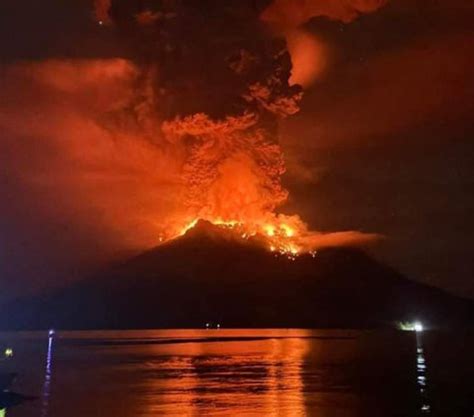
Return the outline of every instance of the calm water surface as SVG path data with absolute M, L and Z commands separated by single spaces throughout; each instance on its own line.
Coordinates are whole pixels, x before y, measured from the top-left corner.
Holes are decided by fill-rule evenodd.
M 51 338 L 45 333 L 13 333 L 0 335 L 0 340 L 15 350 L 12 360 L 0 366 L 18 372 L 19 376 L 13 387 L 13 391 L 37 398 L 0 412 L 9 417 L 87 417 L 214 416 L 306 416 L 329 417 L 450 416 L 474 416 L 474 344 L 472 335 L 424 332 L 418 336 L 409 332 L 377 332 L 298 330 L 222 330 L 193 330 L 58 332 Z

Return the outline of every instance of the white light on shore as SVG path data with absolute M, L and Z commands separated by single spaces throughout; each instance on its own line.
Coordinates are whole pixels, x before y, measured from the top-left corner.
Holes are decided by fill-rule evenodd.
M 415 322 L 413 327 L 416 332 L 422 332 L 423 330 L 423 325 L 419 322 Z
M 424 328 L 421 322 L 417 321 L 413 322 L 399 322 L 398 321 L 397 326 L 400 330 L 407 331 L 421 332 L 425 329 Z

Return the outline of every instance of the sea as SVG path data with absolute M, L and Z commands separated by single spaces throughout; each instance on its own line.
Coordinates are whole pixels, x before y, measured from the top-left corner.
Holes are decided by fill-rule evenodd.
M 11 406 L 3 404 L 0 413 L 2 417 L 138 417 L 165 416 L 283 416 L 345 417 L 474 416 L 474 334 L 467 332 L 424 331 L 420 332 L 389 331 L 274 329 L 221 329 L 187 330 L 70 331 L 0 333 L 0 346 L 12 356 L 0 361 L 0 373 L 16 371 L 17 377 L 6 397 L 13 396 L 19 403 Z

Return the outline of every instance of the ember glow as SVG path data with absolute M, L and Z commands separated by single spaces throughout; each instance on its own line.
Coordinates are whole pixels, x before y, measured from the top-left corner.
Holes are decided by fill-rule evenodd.
M 332 247 L 348 245 L 356 246 L 369 244 L 383 237 L 376 234 L 363 233 L 355 231 L 347 231 L 328 233 L 322 233 L 309 230 L 306 224 L 296 215 L 290 216 L 271 213 L 266 220 L 259 222 L 252 219 L 245 221 L 214 219 L 206 219 L 204 220 L 225 231 L 230 231 L 235 239 L 247 240 L 261 245 L 277 255 L 284 255 L 293 261 L 298 255 L 308 254 L 315 258 L 318 248 Z M 167 237 L 161 236 L 159 241 L 163 242 L 183 236 L 196 227 L 201 219 L 195 218 L 187 223 L 173 235 Z
M 287 201 L 288 193 L 281 181 L 285 170 L 284 155 L 279 143 L 278 122 L 298 112 L 303 93 L 301 85 L 311 80 L 317 72 L 315 63 L 308 63 L 306 73 L 300 70 L 292 75 L 292 61 L 283 36 L 269 35 L 262 17 L 267 15 L 256 9 L 254 2 L 238 2 L 238 7 L 228 7 L 219 1 L 209 2 L 202 8 L 194 2 L 168 2 L 155 6 L 130 1 L 128 7 L 117 1 L 96 1 L 97 20 L 109 22 L 126 36 L 133 45 L 138 38 L 137 55 L 134 63 L 139 74 L 132 97 L 113 113 L 113 123 L 107 128 L 119 131 L 125 126 L 134 126 L 134 131 L 179 161 L 177 173 L 178 184 L 175 190 L 176 208 L 157 224 L 159 241 L 165 242 L 185 234 L 201 220 L 207 221 L 223 229 L 231 230 L 242 239 L 260 239 L 270 251 L 295 256 L 300 253 L 313 251 L 324 240 L 328 245 L 327 235 L 311 232 L 299 216 L 278 213 L 278 209 Z M 208 17 L 216 12 L 230 26 L 224 27 Z M 301 67 L 301 49 L 295 48 L 294 62 Z M 351 243 L 359 239 L 366 240 L 368 236 L 351 232 Z
M 311 236 L 311 233 L 307 231 L 306 227 L 297 216 L 285 216 L 281 215 L 273 217 L 273 223 L 259 223 L 251 220 L 246 222 L 233 220 L 225 221 L 221 219 L 212 220 L 206 219 L 212 224 L 224 230 L 231 230 L 238 237 L 244 240 L 250 239 L 259 241 L 264 244 L 266 248 L 273 252 L 292 257 L 296 256 L 304 252 L 313 252 L 312 245 L 308 242 L 306 238 Z M 200 219 L 196 218 L 187 224 L 181 231 L 177 237 L 182 236 L 197 225 Z
M 233 232 L 241 239 L 259 239 L 272 252 L 294 255 L 321 247 L 365 242 L 375 236 L 354 232 L 320 233 L 311 231 L 298 215 L 281 214 L 289 194 L 281 182 L 286 170 L 284 152 L 279 141 L 279 124 L 299 111 L 303 90 L 300 84 L 310 84 L 325 67 L 324 46 L 306 36 L 292 36 L 291 47 L 295 54 L 291 58 L 285 37 L 270 32 L 260 9 L 250 0 L 208 1 L 205 7 L 194 1 L 143 2 L 131 0 L 96 0 L 95 19 L 102 26 L 98 33 L 120 44 L 127 53 L 119 57 L 70 59 L 56 58 L 11 63 L 1 71 L 0 88 L 5 99 L 0 101 L 0 128 L 7 134 L 2 144 L 9 171 L 27 191 L 21 194 L 46 223 L 67 225 L 73 252 L 94 260 L 97 253 L 104 252 L 103 258 L 125 251 L 140 251 L 171 240 L 185 233 L 201 219 Z M 304 59 L 304 45 L 311 45 L 318 59 Z M 292 63 L 300 67 L 293 75 Z M 78 251 L 78 240 L 83 246 Z

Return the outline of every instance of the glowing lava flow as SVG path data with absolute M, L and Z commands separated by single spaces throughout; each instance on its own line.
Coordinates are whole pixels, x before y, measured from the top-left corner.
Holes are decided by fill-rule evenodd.
M 262 18 L 254 0 L 239 1 L 240 7 L 229 7 L 228 2 L 215 0 L 205 7 L 192 0 L 156 2 L 109 0 L 96 0 L 96 17 L 99 22 L 116 25 L 122 34 L 132 34 L 130 41 L 137 42 L 136 55 L 131 54 L 136 75 L 129 94 L 111 114 L 108 123 L 117 136 L 127 134 L 147 145 L 139 155 L 152 153 L 154 179 L 152 193 L 164 198 L 165 211 L 158 205 L 161 212 L 159 229 L 163 234 L 159 240 L 165 242 L 183 235 L 198 225 L 199 221 L 208 222 L 224 235 L 261 244 L 277 256 L 282 255 L 292 259 L 302 253 L 313 254 L 316 248 L 364 242 L 375 236 L 352 231 L 329 233 L 311 232 L 299 217 L 276 213 L 288 199 L 288 193 L 281 179 L 286 170 L 284 156 L 279 141 L 279 121 L 298 113 L 304 89 L 292 78 L 292 60 L 284 40 L 271 34 L 262 22 L 275 20 L 271 9 Z M 219 18 L 209 20 L 209 10 Z M 161 171 L 168 173 L 161 181 Z
M 209 219 L 204 219 L 218 228 L 232 231 L 235 237 L 245 240 L 254 239 L 263 243 L 266 248 L 277 255 L 283 255 L 293 260 L 299 255 L 303 253 L 308 253 L 315 257 L 316 251 L 311 248 L 307 241 L 308 233 L 306 229 L 306 225 L 300 220 L 298 216 L 288 216 L 280 215 L 274 217 L 273 222 L 257 222 L 248 224 L 237 220 Z M 197 225 L 200 219 L 195 218 L 184 226 L 173 238 L 185 235 L 189 231 Z
M 294 260 L 301 255 L 316 257 L 317 250 L 324 248 L 347 246 L 366 246 L 383 238 L 383 236 L 376 234 L 365 233 L 357 231 L 344 231 L 325 233 L 309 230 L 306 224 L 296 215 L 291 216 L 280 214 L 269 213 L 268 215 L 262 216 L 260 221 L 252 219 L 247 221 L 215 219 L 211 218 L 195 218 L 185 223 L 172 234 L 160 239 L 161 242 L 166 242 L 180 237 L 186 234 L 194 228 L 198 228 L 201 222 L 212 224 L 213 230 L 222 231 L 222 235 L 228 238 L 245 241 L 262 246 L 277 256 L 284 256 L 290 260 Z

